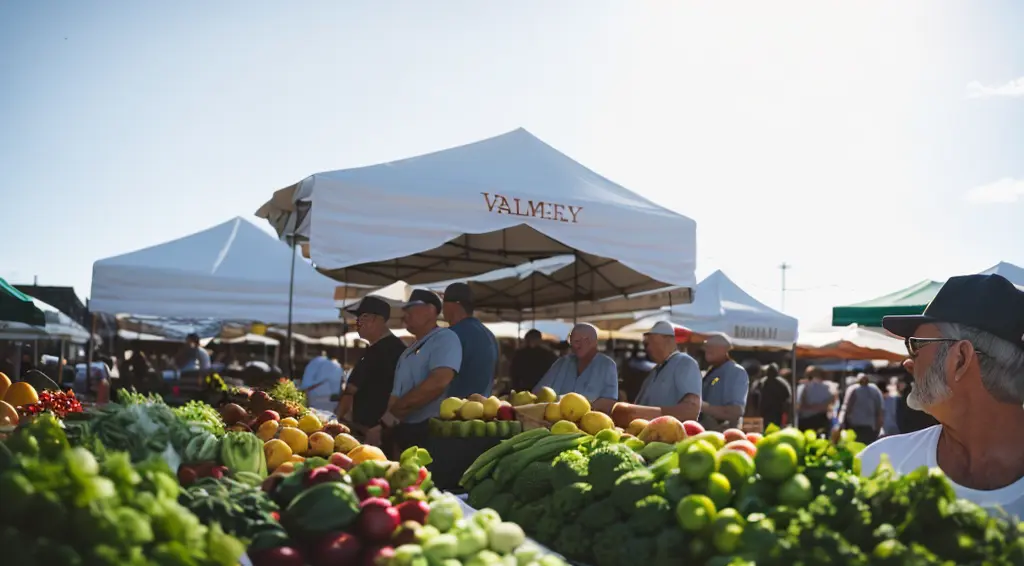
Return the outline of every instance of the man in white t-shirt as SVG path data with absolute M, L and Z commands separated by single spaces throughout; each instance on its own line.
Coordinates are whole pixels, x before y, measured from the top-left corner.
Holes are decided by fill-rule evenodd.
M 306 367 L 301 380 L 299 386 L 307 395 L 307 406 L 325 411 L 333 411 L 337 403 L 331 397 L 340 393 L 343 377 L 343 370 L 338 362 L 329 358 L 325 353 L 311 360 Z
M 989 508 L 999 508 L 1024 520 L 1024 453 L 1019 444 L 1024 432 L 1024 292 L 999 275 L 972 275 L 949 278 L 921 315 L 883 317 L 883 325 L 888 331 L 905 339 L 910 358 L 903 365 L 914 377 L 914 387 L 907 400 L 908 406 L 932 414 L 941 424 L 911 433 L 886 437 L 868 446 L 860 455 L 863 475 L 872 475 L 885 453 L 898 474 L 906 474 L 922 466 L 939 467 L 949 478 L 957 495 Z

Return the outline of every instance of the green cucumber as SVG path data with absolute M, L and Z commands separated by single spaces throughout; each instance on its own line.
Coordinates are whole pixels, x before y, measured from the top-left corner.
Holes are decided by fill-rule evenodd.
M 527 442 L 531 443 L 538 438 L 550 435 L 550 431 L 543 428 L 539 428 L 528 431 L 509 439 L 500 442 L 480 455 L 466 471 L 460 480 L 459 484 L 462 485 L 478 472 L 483 467 L 505 456 L 515 450 L 516 446 Z

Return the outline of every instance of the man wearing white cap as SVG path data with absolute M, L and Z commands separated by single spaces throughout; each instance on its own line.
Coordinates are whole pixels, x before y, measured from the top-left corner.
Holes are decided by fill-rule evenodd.
M 701 406 L 701 373 L 697 362 L 686 353 L 677 351 L 675 330 L 670 322 L 660 321 L 644 334 L 644 346 L 649 359 L 657 364 L 644 380 L 636 400 L 636 404 L 644 407 L 642 419 L 663 415 L 671 415 L 680 420 L 697 420 Z M 657 409 L 657 414 L 653 411 L 646 411 L 647 408 Z
M 749 376 L 745 369 L 728 356 L 733 344 L 726 335 L 717 333 L 709 336 L 704 343 L 705 360 L 711 365 L 703 378 L 702 401 L 700 421 L 708 430 L 721 430 L 728 428 L 741 426 L 744 411 L 749 390 Z

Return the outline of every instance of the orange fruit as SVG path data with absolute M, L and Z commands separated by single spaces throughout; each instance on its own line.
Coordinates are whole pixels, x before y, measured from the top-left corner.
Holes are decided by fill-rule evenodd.
M 365 461 L 373 460 L 382 461 L 388 461 L 388 459 L 381 449 L 375 446 L 365 444 L 356 447 L 349 452 L 348 455 L 352 460 L 355 465 L 357 465 Z

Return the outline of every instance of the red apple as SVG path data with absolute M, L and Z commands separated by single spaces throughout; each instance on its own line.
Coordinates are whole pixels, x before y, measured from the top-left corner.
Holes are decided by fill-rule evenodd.
M 354 464 L 353 460 L 347 455 L 343 453 L 335 452 L 329 458 L 329 463 L 338 467 L 344 470 L 350 470 Z
M 404 523 L 409 521 L 421 524 L 426 524 L 427 517 L 430 511 L 430 507 L 425 501 L 415 500 L 409 500 L 399 504 L 396 508 L 399 513 L 400 518 Z
M 515 413 L 513 408 L 510 404 L 500 405 L 496 416 L 498 420 L 505 421 L 510 421 L 515 419 Z
M 250 561 L 255 566 L 305 566 L 305 561 L 299 551 L 290 547 L 277 547 L 254 552 L 249 554 Z
M 273 420 L 274 421 L 279 422 L 281 417 L 278 412 L 271 410 L 265 410 L 256 418 L 255 423 L 255 428 L 267 421 Z
M 695 436 L 705 431 L 704 427 L 696 421 L 688 420 L 683 423 L 683 427 L 687 437 Z
M 748 440 L 755 445 L 764 437 L 761 433 L 751 432 L 752 433 L 747 433 L 746 438 Z
M 740 440 L 735 440 L 727 443 L 723 448 L 723 450 L 733 450 L 745 452 L 753 458 L 756 454 L 757 450 L 754 444 L 745 439 Z
M 343 532 L 328 534 L 312 547 L 309 563 L 313 566 L 333 566 L 337 564 L 356 564 L 362 550 L 362 546 L 355 535 Z
M 356 522 L 356 531 L 360 536 L 361 540 L 375 544 L 382 544 L 388 542 L 401 522 L 399 512 L 396 508 L 391 506 L 387 499 L 379 498 L 370 498 L 360 503 L 360 512 Z
M 362 566 L 386 566 L 395 555 L 394 547 L 389 546 L 380 546 L 366 549 L 363 553 L 363 561 Z
M 747 440 L 746 432 L 736 428 L 731 428 L 724 431 L 723 435 L 727 443 L 737 440 Z

